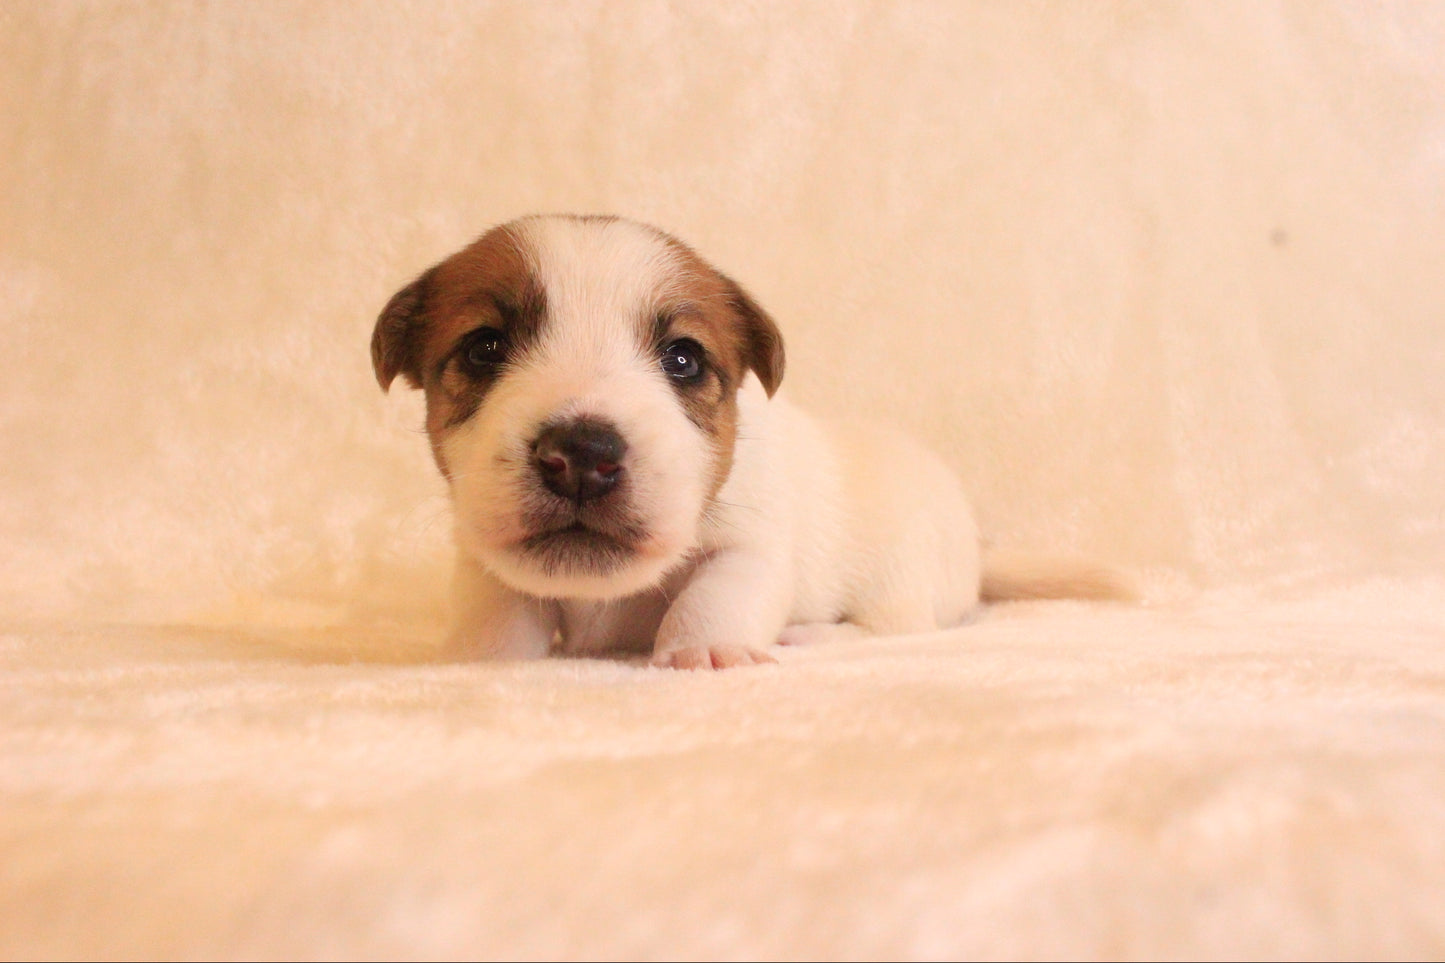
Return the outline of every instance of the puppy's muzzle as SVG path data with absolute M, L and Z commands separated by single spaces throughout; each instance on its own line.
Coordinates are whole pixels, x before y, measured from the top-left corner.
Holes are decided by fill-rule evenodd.
M 546 427 L 539 435 L 533 445 L 533 463 L 544 485 L 555 494 L 578 505 L 604 498 L 616 487 L 623 473 L 623 461 L 627 448 L 626 442 L 611 424 L 593 419 L 578 419 Z

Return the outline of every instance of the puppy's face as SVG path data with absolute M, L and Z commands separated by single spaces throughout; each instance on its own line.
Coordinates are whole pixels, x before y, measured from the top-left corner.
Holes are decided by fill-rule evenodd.
M 542 597 L 620 598 L 654 584 L 696 547 L 700 523 L 731 468 L 739 385 L 751 369 L 771 395 L 783 375 L 783 347 L 777 327 L 740 288 L 678 241 L 650 227 L 614 218 L 534 217 L 502 225 L 430 270 L 394 296 L 377 321 L 372 347 L 377 377 L 385 389 L 399 373 L 427 395 L 427 428 L 436 462 L 451 486 L 459 547 L 516 589 Z

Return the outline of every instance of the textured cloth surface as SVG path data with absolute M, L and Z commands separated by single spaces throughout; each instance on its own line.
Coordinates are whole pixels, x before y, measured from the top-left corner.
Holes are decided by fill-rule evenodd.
M 0 546 L 0 956 L 1416 956 L 1445 956 L 1445 111 L 1445 7 L 1409 2 L 992 3 L 388 2 L 109 3 L 17 0 L 0 4 Z M 782 665 L 713 676 L 666 673 L 623 661 L 444 666 L 435 657 L 449 549 L 448 514 L 413 394 L 378 392 L 366 350 L 374 317 L 394 290 L 492 224 L 536 211 L 618 212 L 672 230 L 737 279 L 779 320 L 790 354 L 784 390 L 800 406 L 835 417 L 887 416 L 939 449 L 967 482 L 991 542 L 1010 550 L 1081 553 L 1141 573 L 1146 605 L 1005 605 L 950 633 L 784 651 Z
M 557 661 L 507 666 L 425 665 L 416 649 L 355 633 L 89 628 L 6 633 L 1 642 L 0 941 L 7 956 L 676 958 L 1439 957 L 1445 938 L 1445 638 L 1437 593 L 1381 587 L 1284 603 L 1224 601 L 1158 612 L 1036 604 L 995 609 L 972 627 L 935 636 L 852 642 L 783 652 L 781 666 L 716 674 L 680 673 L 615 662 Z

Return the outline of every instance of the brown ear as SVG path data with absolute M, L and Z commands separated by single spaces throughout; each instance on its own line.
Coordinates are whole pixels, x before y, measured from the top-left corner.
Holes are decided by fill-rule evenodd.
M 742 338 L 744 362 L 756 373 L 770 398 L 774 394 L 782 381 L 785 365 L 785 355 L 782 334 L 773 320 L 742 288 L 730 279 L 725 279 L 731 304 L 743 322 Z
M 374 329 L 371 346 L 373 365 L 378 382 L 384 391 L 388 389 L 398 374 L 403 374 L 413 388 L 421 388 L 420 349 L 425 317 L 425 299 L 434 269 L 426 272 L 394 295 L 379 316 Z

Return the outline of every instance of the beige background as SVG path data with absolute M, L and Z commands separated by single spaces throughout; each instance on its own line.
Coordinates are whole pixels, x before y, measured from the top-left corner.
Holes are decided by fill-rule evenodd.
M 558 3 L 5 4 L 0 10 L 0 318 L 11 363 L 0 386 L 6 456 L 0 491 L 0 605 L 18 616 L 181 617 L 260 598 L 305 618 L 333 618 L 359 604 L 402 611 L 419 559 L 444 552 L 445 528 L 413 401 L 382 399 L 366 367 L 370 322 L 394 288 L 495 222 L 532 211 L 613 211 L 674 230 L 750 287 L 786 329 L 793 400 L 841 417 L 882 412 L 940 446 L 969 482 L 991 534 L 1002 544 L 1079 549 L 1213 583 L 1439 565 L 1445 542 L 1445 52 L 1445 6 L 1306 3 Z
M 1442 958 L 1445 950 L 1445 2 L 1054 2 L 91 2 L 0 0 L 0 718 L 0 956 L 8 958 Z M 786 331 L 791 398 L 823 414 L 890 416 L 939 447 L 968 481 L 992 540 L 1009 548 L 1082 551 L 1143 572 L 1154 606 L 1007 605 L 952 633 L 780 652 L 781 667 L 686 675 L 609 661 L 444 666 L 427 661 L 449 548 L 445 499 L 426 452 L 417 397 L 379 393 L 367 357 L 372 320 L 394 289 L 494 223 L 531 211 L 617 212 L 673 230 L 750 288 Z

